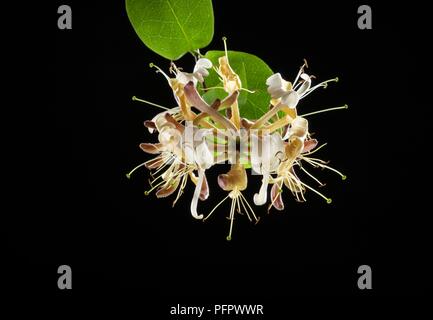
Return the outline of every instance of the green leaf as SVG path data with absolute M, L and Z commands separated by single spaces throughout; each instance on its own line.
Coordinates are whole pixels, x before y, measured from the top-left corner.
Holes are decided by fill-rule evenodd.
M 241 116 L 250 119 L 257 119 L 269 110 L 270 96 L 267 92 L 266 79 L 274 73 L 265 62 L 256 56 L 247 53 L 234 51 L 228 51 L 229 62 L 232 68 L 239 76 L 242 83 L 242 87 L 249 90 L 254 91 L 254 93 L 249 93 L 242 90 L 238 99 Z M 210 89 L 202 96 L 208 103 L 212 103 L 216 98 L 223 99 L 228 95 L 223 89 Z M 207 88 L 216 87 L 221 87 L 222 84 L 217 73 L 214 70 L 205 80 Z M 218 58 L 226 54 L 224 51 L 207 51 L 205 57 L 212 61 L 215 67 L 219 67 Z
M 136 33 L 146 46 L 158 54 L 170 60 L 177 60 L 187 52 L 202 48 L 208 45 L 211 41 L 213 37 L 214 27 L 214 20 L 212 4 L 211 0 L 126 0 L 126 8 L 128 17 Z

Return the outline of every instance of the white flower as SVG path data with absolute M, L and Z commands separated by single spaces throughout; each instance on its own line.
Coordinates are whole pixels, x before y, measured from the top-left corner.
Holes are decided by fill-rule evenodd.
M 194 77 L 200 82 L 202 83 L 204 81 L 204 77 L 206 77 L 209 75 L 209 71 L 207 69 L 213 68 L 212 67 L 212 63 L 209 59 L 203 58 L 202 58 L 197 61 L 195 66 L 193 72 Z
M 290 82 L 283 79 L 280 73 L 273 74 L 267 79 L 266 83 L 268 86 L 268 93 L 271 95 L 272 99 L 280 99 L 281 103 L 293 109 L 297 106 L 299 100 L 305 97 L 317 88 L 322 87 L 326 88 L 328 82 L 332 82 L 333 81 L 337 82 L 338 78 L 328 80 L 321 83 L 311 88 L 311 83 L 312 77 L 305 73 L 304 72 L 305 63 L 300 69 L 297 75 L 293 84 Z
M 268 92 L 272 97 L 273 99 L 277 99 L 282 97 L 287 94 L 291 89 L 292 91 L 292 84 L 282 78 L 280 73 L 277 73 L 272 75 L 266 80 L 266 84 L 268 85 Z
M 203 83 L 205 77 L 209 76 L 209 72 L 210 71 L 206 70 L 212 68 L 212 63 L 209 59 L 203 58 L 202 58 L 198 60 L 197 61 L 193 70 L 193 73 L 189 73 L 183 72 L 176 68 L 174 64 L 173 64 L 176 76 L 176 80 L 181 84 L 184 86 L 189 82 L 191 81 L 195 84 L 193 85 L 196 86 L 198 82 Z
M 281 103 L 293 109 L 296 108 L 300 98 L 300 96 L 298 92 L 294 90 L 292 84 L 282 78 L 280 73 L 276 73 L 269 77 L 266 82 L 268 86 L 268 92 L 273 99 L 281 99 Z
M 273 133 L 275 134 L 263 136 L 260 141 L 257 137 L 252 139 L 251 143 L 252 147 L 251 158 L 252 169 L 256 172 L 263 175 L 262 184 L 259 193 L 254 194 L 254 203 L 257 205 L 264 205 L 267 201 L 267 189 L 269 182 L 271 172 L 274 172 L 278 167 L 284 154 L 284 146 L 282 138 L 278 133 Z

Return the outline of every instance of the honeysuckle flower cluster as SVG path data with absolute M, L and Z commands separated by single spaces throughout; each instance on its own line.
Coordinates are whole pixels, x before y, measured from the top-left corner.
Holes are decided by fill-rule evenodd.
M 157 134 L 158 143 L 140 143 L 140 149 L 154 157 L 133 169 L 127 176 L 129 177 L 138 168 L 143 166 L 151 171 L 150 188 L 145 194 L 155 191 L 156 198 L 165 198 L 174 194 L 173 206 L 183 193 L 189 180 L 196 186 L 190 205 L 191 215 L 197 219 L 207 220 L 220 206 L 226 199 L 231 198 L 231 206 L 228 215 L 230 223 L 227 241 L 232 238 L 234 220 L 236 214 L 245 214 L 250 221 L 258 222 L 259 218 L 256 214 L 251 203 L 257 206 L 268 204 L 268 212 L 273 208 L 280 211 L 284 209 L 283 190 L 288 190 L 298 202 L 306 202 L 306 191 L 311 191 L 331 203 L 330 199 L 298 177 L 298 172 L 302 172 L 320 186 L 324 185 L 308 171 L 306 164 L 316 168 L 325 168 L 335 172 L 345 179 L 344 175 L 312 155 L 324 145 L 318 147 L 318 141 L 311 136 L 307 116 L 316 113 L 334 109 L 347 108 L 347 106 L 313 112 L 302 116 L 298 114 L 298 105 L 301 100 L 320 87 L 325 88 L 329 82 L 337 82 L 338 78 L 328 80 L 312 86 L 313 77 L 305 72 L 307 66 L 306 61 L 301 67 L 293 82 L 283 79 L 280 73 L 273 74 L 266 81 L 270 97 L 269 110 L 258 119 L 243 118 L 239 112 L 238 97 L 243 88 L 241 80 L 230 65 L 227 50 L 218 60 L 219 66 L 213 66 L 211 61 L 205 58 L 198 58 L 192 73 L 185 72 L 172 63 L 168 74 L 158 67 L 153 65 L 166 79 L 172 90 L 177 106 L 173 108 L 165 108 L 152 119 L 143 122 L 151 134 Z M 227 173 L 218 175 L 217 185 L 228 194 L 209 212 L 204 214 L 199 208 L 199 200 L 204 201 L 210 197 L 210 189 L 205 173 L 218 164 L 228 162 L 231 166 Z M 216 71 L 226 94 L 224 100 L 217 99 L 210 104 L 203 99 L 206 78 L 212 69 Z M 248 177 L 247 170 L 262 176 L 261 185 L 252 199 L 247 199 L 242 193 L 248 188 Z M 134 100 L 149 102 L 134 97 Z

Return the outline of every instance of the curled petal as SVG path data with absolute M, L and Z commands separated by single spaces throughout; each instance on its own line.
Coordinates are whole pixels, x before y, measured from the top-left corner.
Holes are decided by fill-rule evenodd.
M 138 146 L 145 152 L 151 154 L 157 154 L 163 151 L 164 149 L 162 144 L 160 143 L 153 144 L 151 143 L 142 143 Z
M 222 174 L 218 175 L 218 180 L 217 178 L 218 184 L 223 190 L 227 191 L 231 191 L 232 189 L 231 182 L 230 184 L 229 176 L 226 174 Z
M 318 141 L 315 139 L 311 139 L 304 142 L 304 146 L 302 152 L 302 153 L 306 153 L 311 151 L 312 150 L 318 145 Z
M 204 174 L 203 182 L 201 188 L 200 194 L 199 196 L 202 201 L 206 200 L 209 196 L 209 188 L 207 180 L 205 175 Z
M 276 209 L 280 211 L 284 209 L 284 202 L 283 204 L 280 188 L 276 182 L 272 187 L 271 190 L 271 198 L 272 204 Z
M 203 215 L 197 213 L 197 209 L 198 201 L 201 191 L 204 178 L 204 171 L 203 169 L 199 169 L 198 174 L 198 179 L 194 193 L 190 208 L 192 216 L 197 219 L 202 219 Z
M 150 133 L 153 133 L 156 128 L 156 124 L 152 121 L 151 120 L 148 120 L 144 121 L 144 126 L 148 129 Z
M 175 179 L 174 181 L 170 181 L 172 182 L 166 187 L 160 188 L 156 193 L 157 198 L 164 198 L 169 196 L 175 192 L 179 185 L 180 179 Z
M 269 181 L 269 174 L 265 174 L 263 175 L 262 184 L 259 193 L 256 193 L 254 196 L 254 201 L 255 205 L 263 205 L 266 203 L 267 199 L 267 189 Z

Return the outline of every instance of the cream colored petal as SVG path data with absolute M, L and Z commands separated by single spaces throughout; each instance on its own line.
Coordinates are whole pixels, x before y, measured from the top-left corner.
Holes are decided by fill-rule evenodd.
M 198 179 L 191 204 L 190 208 L 192 216 L 197 219 L 202 219 L 203 215 L 197 213 L 197 209 L 198 201 L 201 191 L 204 178 L 204 170 L 200 169 L 198 173 Z
M 268 92 L 271 96 L 273 99 L 277 99 L 281 97 L 287 93 L 287 84 L 289 83 L 282 78 L 280 73 L 276 73 L 269 77 L 266 81 L 266 83 L 268 87 Z
M 154 144 L 150 143 L 140 143 L 139 147 L 145 152 L 151 154 L 157 154 L 161 153 L 164 149 L 164 148 L 163 144 L 159 143 Z
M 297 105 L 299 101 L 299 94 L 295 91 L 291 91 L 283 96 L 281 100 L 282 103 L 292 109 L 296 108 Z

